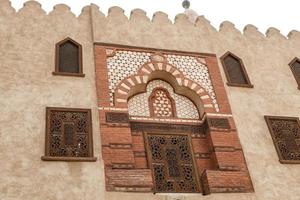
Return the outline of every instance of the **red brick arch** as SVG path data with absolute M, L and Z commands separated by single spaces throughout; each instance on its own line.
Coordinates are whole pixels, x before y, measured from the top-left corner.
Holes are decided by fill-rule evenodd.
M 127 107 L 127 100 L 132 96 L 138 93 L 145 92 L 147 84 L 152 80 L 157 79 L 161 79 L 171 84 L 174 89 L 176 93 L 183 95 L 187 97 L 193 101 L 197 107 L 201 116 L 206 112 L 215 112 L 211 98 L 202 86 L 195 82 L 185 77 L 181 71 L 174 66 L 166 62 L 148 62 L 143 65 L 138 71 L 136 75 L 132 75 L 127 77 L 120 82 L 115 89 L 114 100 L 116 107 Z

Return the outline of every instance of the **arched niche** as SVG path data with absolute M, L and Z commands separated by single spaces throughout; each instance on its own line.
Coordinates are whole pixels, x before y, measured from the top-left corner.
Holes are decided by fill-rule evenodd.
M 146 87 L 148 83 L 154 80 L 161 80 L 166 82 L 171 85 L 174 90 L 175 93 L 186 97 L 192 101 L 195 105 L 199 113 L 200 118 L 202 118 L 204 114 L 204 105 L 202 101 L 201 96 L 195 92 L 195 91 L 188 87 L 187 86 L 179 85 L 177 80 L 176 79 L 171 73 L 164 71 L 153 71 L 148 77 L 148 81 L 145 83 L 138 84 L 130 88 L 129 93 L 128 91 L 127 101 L 131 98 L 137 94 L 143 93 L 146 92 Z

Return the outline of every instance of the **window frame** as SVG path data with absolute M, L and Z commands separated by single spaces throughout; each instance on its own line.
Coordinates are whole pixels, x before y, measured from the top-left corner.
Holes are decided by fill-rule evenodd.
M 222 62 L 223 70 L 224 70 L 227 81 L 226 85 L 227 84 L 229 86 L 239 87 L 252 88 L 254 87 L 250 80 L 245 67 L 243 62 L 241 58 L 240 58 L 234 54 L 232 52 L 228 51 L 220 58 L 221 64 Z M 245 77 L 247 83 L 246 84 L 236 83 L 232 83 L 230 77 L 229 73 L 226 67 L 225 61 L 224 61 L 227 56 L 231 56 L 236 59 L 237 59 L 240 64 L 242 72 Z
M 293 120 L 297 121 L 299 128 L 300 126 L 300 122 L 298 117 L 294 117 L 280 116 L 267 116 L 265 115 L 264 117 L 269 130 L 270 134 L 272 138 L 273 143 L 275 147 L 277 154 L 279 158 L 279 162 L 282 164 L 300 164 L 300 160 L 287 160 L 283 159 L 280 149 L 275 138 L 275 137 L 272 126 L 271 125 L 270 120 L 274 119 L 277 120 Z
M 46 107 L 46 116 L 45 137 L 45 155 L 40 158 L 44 161 L 66 161 L 71 162 L 78 161 L 95 162 L 97 159 L 97 157 L 94 157 L 93 146 L 93 141 L 92 124 L 92 120 L 91 109 L 75 108 L 55 107 Z M 49 152 L 50 148 L 50 115 L 52 111 L 73 112 L 86 112 L 87 114 L 88 137 L 89 138 L 88 143 L 88 148 L 89 156 L 87 157 L 76 157 L 68 156 L 70 157 L 62 156 L 50 156 Z
M 293 64 L 296 62 L 299 62 L 300 64 L 300 59 L 297 57 L 295 57 L 289 64 L 291 70 L 293 74 L 295 80 L 296 80 L 298 87 L 297 87 L 299 91 L 300 89 L 300 78 L 298 78 L 293 68 Z
M 69 76 L 81 77 L 85 77 L 85 73 L 84 75 L 83 70 L 82 51 L 82 45 L 77 42 L 69 37 L 68 37 L 63 40 L 57 43 L 56 42 L 55 49 L 55 71 L 51 73 L 54 75 Z M 64 72 L 59 71 L 59 60 L 60 46 L 69 41 L 75 44 L 78 48 L 79 52 L 78 59 L 79 67 L 79 71 L 78 73 Z

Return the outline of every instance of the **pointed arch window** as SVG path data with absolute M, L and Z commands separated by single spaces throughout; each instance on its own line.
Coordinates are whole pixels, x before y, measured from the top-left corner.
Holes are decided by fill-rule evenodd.
M 298 58 L 294 58 L 290 63 L 289 65 L 294 76 L 298 85 L 298 89 L 300 89 L 300 60 Z
M 231 86 L 246 87 L 253 87 L 248 76 L 244 65 L 241 59 L 235 55 L 230 52 L 228 52 L 220 58 L 224 69 L 227 80 L 227 85 Z
M 52 73 L 55 75 L 78 76 L 84 77 L 82 66 L 82 46 L 78 43 L 70 38 L 67 38 L 62 41 L 57 43 L 56 46 L 56 55 L 55 72 Z
M 175 117 L 175 110 L 174 101 L 171 97 L 167 90 L 163 88 L 158 88 L 154 90 L 149 98 L 149 103 L 150 113 L 152 117 L 156 117 L 165 118 Z

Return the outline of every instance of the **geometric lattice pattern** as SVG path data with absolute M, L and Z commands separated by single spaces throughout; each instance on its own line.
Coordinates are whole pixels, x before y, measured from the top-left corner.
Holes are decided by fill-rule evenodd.
M 147 62 L 150 62 L 150 53 L 141 52 L 129 51 L 116 51 L 116 53 L 113 57 L 109 57 L 107 60 L 108 76 L 109 81 L 110 99 L 111 105 L 113 105 L 113 95 L 115 91 L 116 86 L 125 78 L 131 75 L 135 74 L 142 65 Z
M 299 122 L 298 118 L 286 117 L 273 117 L 265 116 L 270 132 L 281 162 L 294 162 L 292 161 L 300 162 L 300 129 Z
M 166 90 L 162 89 L 158 89 L 154 91 L 153 90 L 150 101 L 150 108 L 152 111 L 154 117 L 174 117 L 172 105 L 172 100 L 170 99 L 168 94 Z
M 193 157 L 191 153 L 191 148 L 189 140 L 187 135 L 181 135 L 147 134 L 149 160 L 152 167 L 152 172 L 154 176 L 155 192 L 199 192 L 199 188 L 196 180 L 196 176 L 193 161 Z
M 107 60 L 108 76 L 109 80 L 110 100 L 112 106 L 113 104 L 114 98 L 113 98 L 115 91 L 117 85 L 125 78 L 131 75 L 135 75 L 140 67 L 144 64 L 151 61 L 151 53 L 133 51 L 117 50 L 114 56 L 108 58 Z M 188 78 L 202 86 L 209 95 L 213 102 L 215 108 L 218 113 L 219 109 L 214 91 L 211 80 L 209 74 L 207 66 L 198 61 L 197 57 L 193 56 L 184 56 L 168 54 L 163 54 L 167 58 L 167 62 L 171 64 L 181 71 Z
M 181 70 L 185 77 L 186 77 L 194 81 L 200 85 L 204 88 L 211 98 L 216 109 L 216 110 L 220 110 L 219 109 L 214 91 L 210 77 L 207 66 L 199 62 L 196 57 L 190 56 L 174 55 L 168 54 L 170 55 L 166 55 L 168 63 L 172 64 L 174 66 L 180 70 Z
M 47 108 L 47 139 L 46 144 L 47 152 L 47 156 L 58 157 L 88 157 L 91 155 L 90 148 L 89 144 L 91 140 L 90 119 L 90 114 L 88 110 L 69 110 L 71 111 Z
M 174 101 L 175 108 L 173 109 L 174 115 L 178 117 L 178 118 L 189 119 L 199 119 L 199 116 L 198 111 L 196 107 L 191 100 L 181 95 L 175 93 L 173 87 L 168 83 L 164 81 L 160 80 L 154 80 L 150 82 L 149 82 L 147 86 L 146 91 L 145 93 L 138 94 L 129 99 L 128 104 L 129 115 L 132 116 L 137 116 L 150 117 L 150 113 L 149 104 L 148 105 L 149 98 L 153 91 L 158 88 L 162 88 L 166 90 Z

